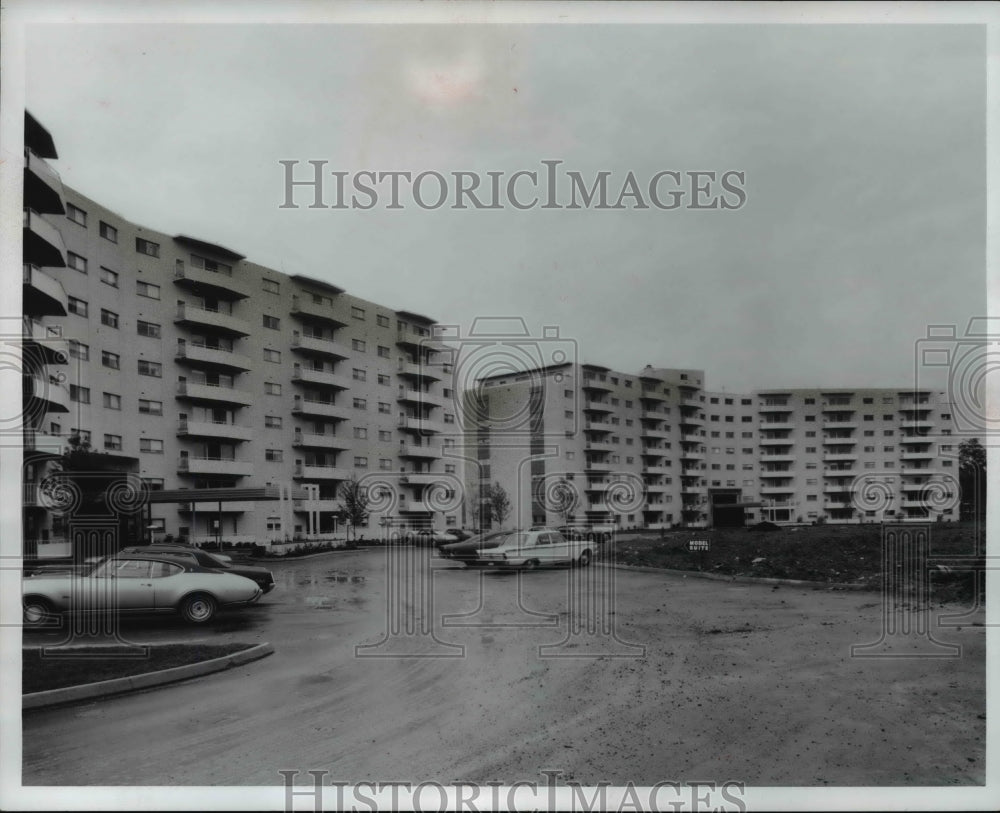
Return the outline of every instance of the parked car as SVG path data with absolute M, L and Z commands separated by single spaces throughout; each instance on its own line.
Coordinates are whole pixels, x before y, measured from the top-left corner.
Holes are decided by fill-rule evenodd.
M 34 577 L 22 580 L 23 623 L 27 626 L 42 626 L 57 614 L 68 612 L 177 612 L 190 623 L 202 624 L 212 619 L 219 608 L 245 605 L 255 602 L 262 594 L 261 588 L 250 579 L 231 573 L 205 568 L 195 563 L 166 556 L 144 556 L 136 554 L 110 558 L 86 575 L 70 574 Z
M 474 566 L 505 569 L 516 568 L 530 570 L 543 565 L 566 564 L 590 565 L 593 554 L 592 541 L 568 539 L 559 532 L 551 529 L 541 529 L 528 531 L 518 530 L 510 531 L 492 540 L 495 544 L 489 548 L 481 547 L 470 564 Z
M 275 583 L 272 572 L 264 567 L 241 564 L 233 564 L 223 560 L 219 554 L 191 547 L 180 547 L 169 545 L 154 544 L 144 546 L 135 546 L 123 548 L 119 553 L 126 554 L 154 555 L 159 554 L 194 562 L 202 567 L 216 569 L 246 577 L 256 582 L 265 594 L 274 589 Z
M 564 525 L 555 529 L 566 537 L 570 539 L 594 542 L 608 542 L 612 537 L 615 530 L 613 526 L 591 525 Z
M 34 577 L 45 575 L 72 574 L 84 574 L 88 573 L 105 560 L 106 556 L 90 556 L 80 562 L 63 560 L 58 562 L 25 562 L 25 576 Z
M 472 537 L 467 540 L 449 544 L 439 547 L 438 552 L 442 558 L 449 559 L 468 564 L 476 560 L 480 550 L 487 549 L 499 545 L 499 538 L 507 533 L 503 531 L 496 531 Z
M 150 549 L 154 547 L 164 550 L 168 548 L 177 550 L 188 551 L 203 551 L 204 549 L 196 546 L 178 542 L 152 542 L 147 545 L 131 546 L 140 549 Z M 232 557 L 226 554 L 215 551 L 205 551 L 210 553 L 217 558 L 228 564 L 232 563 Z

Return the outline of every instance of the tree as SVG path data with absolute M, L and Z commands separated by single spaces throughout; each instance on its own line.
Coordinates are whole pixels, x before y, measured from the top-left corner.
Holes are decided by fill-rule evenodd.
M 339 489 L 340 507 L 342 513 L 352 526 L 356 527 L 365 523 L 368 519 L 370 499 L 366 488 L 362 487 L 354 476 L 352 478 L 342 483 Z
M 492 485 L 486 487 L 487 491 L 486 496 L 488 509 L 492 520 L 496 521 L 498 528 L 502 528 L 512 509 L 511 502 L 507 493 L 500 484 L 497 482 Z
M 553 486 L 552 497 L 553 505 L 555 509 L 562 517 L 564 525 L 568 525 L 572 514 L 575 510 L 579 501 L 579 496 L 574 486 L 564 478 L 560 478 L 558 482 Z
M 986 512 L 986 469 L 987 457 L 985 447 L 975 438 L 971 438 L 962 442 L 959 447 L 959 481 L 961 497 L 962 513 L 967 517 L 984 517 Z

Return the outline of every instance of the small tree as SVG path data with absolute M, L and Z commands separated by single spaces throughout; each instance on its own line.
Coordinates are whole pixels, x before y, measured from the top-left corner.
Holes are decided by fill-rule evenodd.
M 552 495 L 554 508 L 562 517 L 564 525 L 568 525 L 570 517 L 574 512 L 579 501 L 579 496 L 575 488 L 565 478 L 561 478 L 553 487 Z
M 502 528 L 512 509 L 511 501 L 504 488 L 497 482 L 492 485 L 487 487 L 488 491 L 486 497 L 491 518 L 496 521 L 498 528 Z
M 352 526 L 356 527 L 365 523 L 368 519 L 370 499 L 366 489 L 360 485 L 354 476 L 342 483 L 339 489 L 340 507 L 343 514 Z

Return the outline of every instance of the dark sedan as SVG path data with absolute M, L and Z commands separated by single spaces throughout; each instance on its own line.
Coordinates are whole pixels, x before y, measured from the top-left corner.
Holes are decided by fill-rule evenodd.
M 501 538 L 508 532 L 496 531 L 473 537 L 464 541 L 445 545 L 439 548 L 439 554 L 442 558 L 454 560 L 465 564 L 469 564 L 479 559 L 479 551 L 496 547 L 500 544 Z
M 133 554 L 152 555 L 161 554 L 170 558 L 195 563 L 202 567 L 215 569 L 248 578 L 255 582 L 265 594 L 274 589 L 275 583 L 272 573 L 266 568 L 257 566 L 225 562 L 215 554 L 196 548 L 183 548 L 167 545 L 149 545 L 128 547 L 121 550 L 118 554 Z

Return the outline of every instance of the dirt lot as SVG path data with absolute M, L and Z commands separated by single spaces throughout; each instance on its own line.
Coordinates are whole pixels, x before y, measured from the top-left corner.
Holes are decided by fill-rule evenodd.
M 785 528 L 766 532 L 744 529 L 716 529 L 669 531 L 661 536 L 658 532 L 623 533 L 619 536 L 613 559 L 621 564 L 704 571 L 724 574 L 841 583 L 862 583 L 878 589 L 882 582 L 882 525 L 826 525 Z M 930 580 L 934 598 L 943 601 L 971 601 L 974 594 L 974 577 L 967 571 L 960 571 L 957 565 L 983 566 L 985 548 L 981 528 L 973 523 L 945 523 L 930 526 Z M 688 546 L 691 541 L 708 541 L 708 551 L 691 551 Z M 949 573 L 936 565 L 952 568 Z

